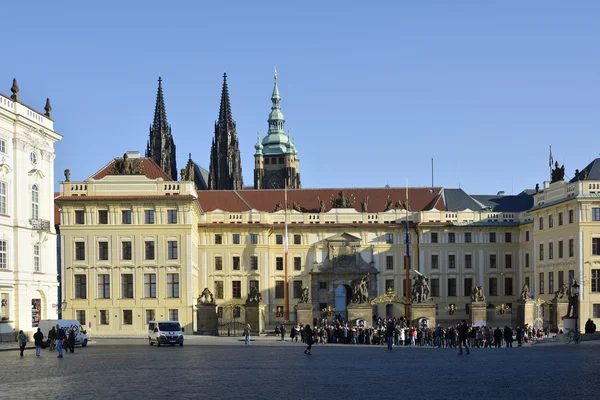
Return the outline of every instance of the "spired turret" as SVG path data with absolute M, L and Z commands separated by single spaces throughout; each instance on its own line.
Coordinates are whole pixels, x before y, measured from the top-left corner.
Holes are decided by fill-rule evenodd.
M 301 188 L 300 182 L 299 165 L 297 155 L 297 150 L 289 135 L 286 135 L 284 129 L 285 119 L 280 106 L 281 99 L 278 87 L 278 76 L 275 69 L 274 82 L 274 86 L 271 98 L 272 105 L 268 120 L 268 132 L 261 142 L 255 144 L 255 162 L 254 185 L 254 189 L 280 189 L 285 187 L 292 188 Z

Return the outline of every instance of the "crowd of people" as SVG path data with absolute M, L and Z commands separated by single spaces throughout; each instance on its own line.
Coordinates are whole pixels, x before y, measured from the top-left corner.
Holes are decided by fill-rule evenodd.
M 63 358 L 63 349 L 67 352 L 74 353 L 75 342 L 76 334 L 74 330 L 70 329 L 67 335 L 66 329 L 62 329 L 57 325 L 56 327 L 52 327 L 48 334 L 49 350 L 52 351 L 56 350 L 58 354 L 58 358 Z M 33 336 L 36 349 L 36 355 L 38 358 L 41 354 L 41 350 L 44 344 L 44 336 L 39 327 Z M 23 357 L 23 353 L 28 341 L 27 335 L 21 330 L 18 335 L 18 344 L 20 351 L 20 356 Z
M 426 346 L 442 348 L 459 348 L 461 334 L 464 335 L 465 343 L 468 347 L 483 348 L 513 347 L 513 342 L 517 346 L 522 346 L 523 343 L 541 339 L 547 334 L 540 329 L 534 329 L 531 325 L 519 326 L 514 330 L 508 326 L 501 327 L 475 326 L 465 323 L 460 323 L 454 326 L 417 327 L 410 325 L 408 321 L 402 317 L 398 319 L 394 318 L 383 318 L 374 316 L 372 325 L 350 325 L 342 319 L 336 319 L 331 322 L 324 320 L 321 326 L 311 329 L 311 337 L 315 344 L 348 344 L 387 345 L 389 351 L 394 346 Z M 307 339 L 306 329 L 297 324 L 290 329 L 289 336 L 292 341 L 305 343 Z M 281 336 L 281 340 L 285 340 L 287 331 L 284 325 L 276 326 L 276 334 Z

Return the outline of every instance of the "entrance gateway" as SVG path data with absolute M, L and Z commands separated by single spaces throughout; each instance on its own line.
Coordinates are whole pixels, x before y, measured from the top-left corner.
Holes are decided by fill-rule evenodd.
M 362 249 L 360 237 L 344 232 L 324 240 L 324 248 L 327 252 L 326 258 L 321 263 L 315 262 L 311 273 L 310 297 L 313 304 L 319 305 L 314 311 L 314 317 L 319 321 L 324 319 L 333 320 L 338 314 L 344 319 L 348 319 L 348 306 L 352 304 L 353 291 L 352 286 L 353 282 L 358 282 L 365 276 L 369 276 L 368 283 L 368 293 L 372 296 L 377 293 L 377 281 L 376 276 L 378 272 L 374 266 L 373 250 L 371 247 Z M 371 321 L 373 312 L 369 311 L 370 316 L 366 320 Z

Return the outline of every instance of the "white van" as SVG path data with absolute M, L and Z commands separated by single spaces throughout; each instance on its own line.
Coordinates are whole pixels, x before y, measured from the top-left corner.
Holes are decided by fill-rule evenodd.
M 55 319 L 53 320 L 43 320 L 39 321 L 38 327 L 44 336 L 44 341 L 45 345 L 49 345 L 49 340 L 48 335 L 53 326 L 54 327 L 58 326 L 65 331 L 65 334 L 67 338 L 71 329 L 73 329 L 75 333 L 75 344 L 83 347 L 87 346 L 88 340 L 86 332 L 85 327 L 81 325 L 78 321 L 74 320 L 59 320 Z
M 183 347 L 184 338 L 183 334 L 184 330 L 178 321 L 149 321 L 148 334 L 149 345 L 153 346 L 155 342 L 159 346 L 162 344 L 168 344 L 173 345 L 178 344 Z

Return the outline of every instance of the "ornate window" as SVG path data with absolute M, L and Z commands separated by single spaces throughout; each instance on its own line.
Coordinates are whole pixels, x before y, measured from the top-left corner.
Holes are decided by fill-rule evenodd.
M 34 271 L 37 272 L 41 272 L 41 259 L 40 248 L 40 244 L 34 244 Z
M 4 182 L 0 182 L 0 214 L 6 214 L 7 212 L 7 200 L 6 183 Z
M 39 192 L 38 187 L 35 183 L 32 187 L 31 194 L 32 211 L 31 218 L 35 220 L 39 219 Z

